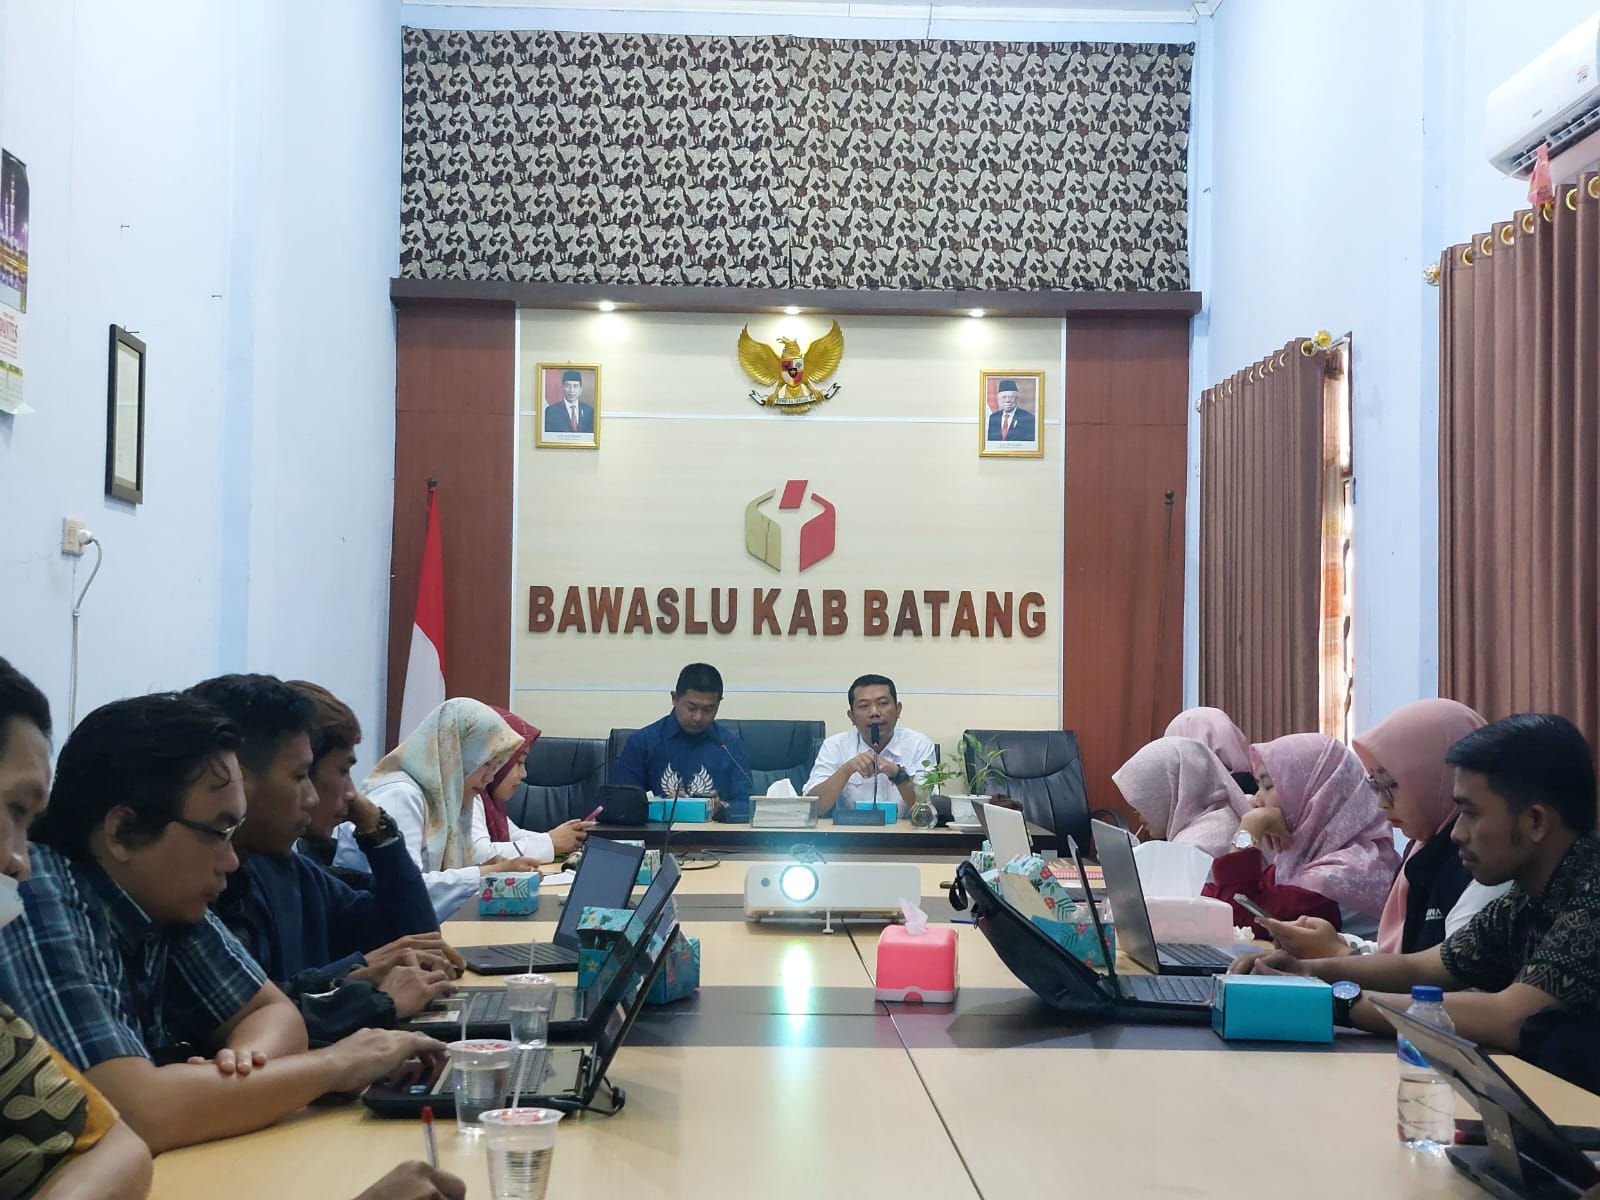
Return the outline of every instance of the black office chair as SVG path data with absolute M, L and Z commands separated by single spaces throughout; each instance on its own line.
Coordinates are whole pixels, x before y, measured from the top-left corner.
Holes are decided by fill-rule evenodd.
M 744 743 L 749 761 L 752 795 L 765 794 L 773 783 L 781 779 L 789 780 L 797 792 L 802 792 L 825 734 L 825 724 L 819 721 L 779 720 L 719 720 L 718 724 L 730 730 Z
M 507 812 L 514 824 L 526 829 L 546 831 L 565 821 L 585 817 L 596 807 L 606 764 L 606 740 L 596 738 L 571 738 L 542 736 L 533 743 L 526 760 L 526 779 L 507 803 Z
M 1003 792 L 1020 805 L 1027 821 L 1051 830 L 1057 837 L 1059 847 L 1063 850 L 1070 835 L 1087 854 L 1092 848 L 1091 818 L 1115 819 L 1110 812 L 1090 813 L 1078 742 L 1074 732 L 1061 730 L 968 730 L 964 736 L 965 765 L 970 774 L 974 765 L 971 744 L 965 744 L 965 737 L 976 738 L 983 747 L 1002 750 L 999 766 L 1004 778 L 992 786 L 995 792 Z

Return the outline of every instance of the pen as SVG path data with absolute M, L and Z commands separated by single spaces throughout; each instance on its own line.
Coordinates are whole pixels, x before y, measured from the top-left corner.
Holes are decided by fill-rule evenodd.
M 437 1169 L 438 1165 L 432 1106 L 427 1106 L 422 1109 L 422 1120 L 425 1143 L 426 1157 L 429 1167 Z

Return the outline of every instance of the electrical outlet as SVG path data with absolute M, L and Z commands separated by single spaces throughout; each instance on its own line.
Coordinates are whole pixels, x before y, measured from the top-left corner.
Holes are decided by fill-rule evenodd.
M 64 555 L 82 556 L 84 552 L 84 546 L 83 535 L 86 528 L 84 522 L 78 519 L 68 517 L 64 518 L 61 551 Z

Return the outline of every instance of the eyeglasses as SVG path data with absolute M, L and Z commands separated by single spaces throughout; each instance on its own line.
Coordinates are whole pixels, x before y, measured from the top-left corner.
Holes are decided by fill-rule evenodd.
M 226 829 L 180 817 L 174 817 L 171 822 L 196 832 L 217 846 L 232 844 L 235 835 L 244 823 L 243 818 Z
M 1366 784 L 1377 794 L 1386 798 L 1392 803 L 1395 789 L 1397 785 L 1394 780 L 1382 781 L 1370 775 L 1365 778 Z

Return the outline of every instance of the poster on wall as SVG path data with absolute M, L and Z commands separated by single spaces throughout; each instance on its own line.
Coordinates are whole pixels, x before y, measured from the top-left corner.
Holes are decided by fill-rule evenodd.
M 26 311 L 28 274 L 29 195 L 26 165 L 8 151 L 0 151 L 0 412 L 15 413 L 31 411 L 24 402 L 22 357 L 23 315 Z

